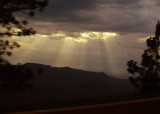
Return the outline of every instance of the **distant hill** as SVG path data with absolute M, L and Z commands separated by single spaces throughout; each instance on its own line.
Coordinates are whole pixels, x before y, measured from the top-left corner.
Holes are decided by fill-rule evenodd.
M 43 71 L 42 75 L 38 76 L 35 76 L 33 80 L 33 89 L 23 92 L 0 92 L 0 105 L 6 105 L 11 106 L 28 104 L 52 103 L 54 104 L 62 102 L 71 102 L 78 101 L 86 99 L 91 99 L 105 97 L 121 96 L 133 92 L 133 88 L 129 81 L 124 79 L 120 79 L 111 77 L 102 72 L 93 72 L 75 69 L 67 67 L 57 68 L 58 67 L 53 67 L 46 65 L 30 63 L 27 63 L 26 66 L 34 70 L 35 71 L 40 68 L 44 70 Z

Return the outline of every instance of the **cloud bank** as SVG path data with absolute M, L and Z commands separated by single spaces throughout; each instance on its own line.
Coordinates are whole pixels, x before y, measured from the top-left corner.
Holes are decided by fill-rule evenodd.
M 128 33 L 134 32 L 135 33 L 139 32 L 140 33 L 153 33 L 153 28 L 159 18 L 158 13 L 159 6 L 160 2 L 155 0 L 154 1 L 146 0 L 51 0 L 49 5 L 42 14 L 38 14 L 32 21 L 32 25 L 36 27 L 36 23 L 38 22 L 43 24 L 37 28 L 42 29 L 44 29 L 48 28 L 53 31 L 79 32 L 87 31 L 106 32 Z M 46 23 L 50 23 L 49 25 Z

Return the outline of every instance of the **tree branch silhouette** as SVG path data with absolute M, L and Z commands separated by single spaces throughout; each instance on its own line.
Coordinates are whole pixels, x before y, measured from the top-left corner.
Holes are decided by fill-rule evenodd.
M 146 41 L 146 43 L 148 47 L 148 49 L 144 50 L 144 53 L 142 55 L 142 60 L 140 65 L 138 65 L 136 61 L 132 60 L 128 61 L 127 66 L 128 64 L 128 69 L 127 69 L 129 73 L 134 74 L 138 74 L 138 76 L 133 77 L 129 77 L 130 82 L 138 89 L 139 89 L 140 93 L 144 93 L 159 92 L 160 90 L 160 55 L 159 50 L 160 42 L 159 37 L 160 39 L 160 25 L 159 20 L 156 26 L 156 30 L 155 35 L 154 37 L 149 37 Z
M 43 11 L 43 10 L 47 5 L 48 4 L 48 0 L 0 0 L 0 89 L 15 90 L 24 90 L 27 88 L 31 88 L 31 85 L 30 80 L 33 78 L 34 74 L 30 69 L 24 67 L 26 66 L 22 65 L 11 65 L 5 58 L 4 60 L 4 55 L 11 56 L 12 54 L 11 49 L 17 48 L 21 46 L 16 42 L 4 39 L 7 37 L 16 36 L 24 36 L 33 35 L 37 32 L 32 28 L 27 27 L 28 23 L 28 21 L 23 19 L 20 19 L 15 16 L 15 13 L 19 13 L 19 12 L 25 15 L 32 17 L 34 16 L 36 11 Z

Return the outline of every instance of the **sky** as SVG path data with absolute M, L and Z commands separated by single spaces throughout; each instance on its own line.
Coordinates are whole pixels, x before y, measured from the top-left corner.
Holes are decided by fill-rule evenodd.
M 159 14 L 160 8 L 160 0 L 50 0 L 50 2 L 43 12 L 36 12 L 35 17 L 20 16 L 19 18 L 26 18 L 29 22 L 29 26 L 33 27 L 37 32 L 37 34 L 33 36 L 18 38 L 20 37 L 12 37 L 12 39 L 18 42 L 21 46 L 20 48 L 13 50 L 13 56 L 6 58 L 13 63 L 37 63 L 59 67 L 68 67 L 85 70 L 100 72 L 104 72 L 108 75 L 113 76 L 119 78 L 126 78 L 131 75 L 127 71 L 127 61 L 132 60 L 132 59 L 140 62 L 141 58 L 141 55 L 146 47 L 145 41 L 149 36 L 153 36 L 155 31 L 155 27 L 157 22 L 160 18 Z

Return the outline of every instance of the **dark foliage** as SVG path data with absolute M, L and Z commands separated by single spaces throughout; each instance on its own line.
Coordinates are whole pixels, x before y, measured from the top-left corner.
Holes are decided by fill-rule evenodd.
M 28 28 L 25 26 L 29 23 L 28 22 L 27 20 L 22 20 L 18 19 L 13 15 L 16 13 L 20 12 L 26 15 L 33 16 L 34 16 L 36 10 L 37 11 L 43 11 L 44 7 L 48 4 L 48 1 L 46 0 L 0 0 L 0 23 L 3 29 L 0 33 L 0 36 L 13 36 L 11 35 L 23 36 L 28 35 L 35 34 L 35 32 L 32 28 Z M 16 30 L 19 29 L 19 31 Z
M 15 48 L 17 48 L 21 46 L 16 42 L 4 39 L 7 37 L 16 36 L 23 36 L 32 35 L 36 33 L 32 28 L 27 27 L 28 23 L 28 21 L 20 18 L 19 16 L 19 20 L 15 15 L 16 13 L 20 13 L 33 17 L 36 11 L 43 11 L 44 7 L 46 7 L 48 3 L 48 0 L 0 0 L 0 89 L 17 90 L 24 90 L 27 88 L 31 88 L 31 85 L 30 80 L 33 78 L 34 74 L 31 70 L 27 69 L 24 65 L 11 65 L 5 58 L 4 60 L 4 55 L 11 56 L 12 54 L 11 50 Z
M 130 82 L 138 89 L 139 89 L 141 93 L 145 93 L 158 92 L 160 91 L 160 60 L 159 49 L 160 43 L 159 39 L 160 35 L 160 25 L 159 20 L 156 26 L 156 30 L 155 35 L 156 36 L 148 38 L 146 41 L 146 43 L 148 47 L 148 49 L 144 50 L 144 53 L 142 55 L 142 60 L 140 65 L 138 65 L 136 61 L 132 60 L 128 61 L 128 69 L 127 69 L 129 73 L 133 74 L 137 74 L 140 76 L 133 77 L 129 77 Z
M 23 91 L 27 89 L 31 89 L 32 87 L 31 79 L 33 78 L 35 74 L 30 70 L 32 69 L 27 68 L 23 65 L 4 65 L 6 66 L 1 65 L 0 68 L 0 90 L 8 90 L 13 91 L 17 90 L 18 91 Z

